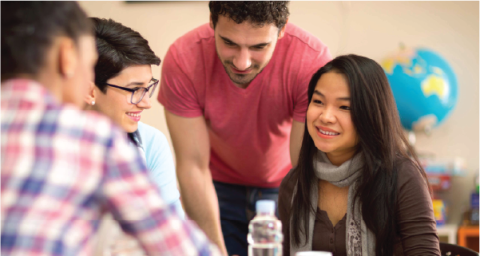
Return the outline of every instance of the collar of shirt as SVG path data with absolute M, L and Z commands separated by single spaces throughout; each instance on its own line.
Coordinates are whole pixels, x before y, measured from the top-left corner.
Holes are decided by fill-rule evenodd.
M 38 82 L 30 79 L 20 78 L 16 78 L 14 79 L 10 79 L 2 82 L 1 89 L 2 108 L 4 103 L 8 98 L 8 102 L 23 101 L 35 103 L 43 103 L 46 105 L 53 105 L 57 106 L 61 104 L 57 101 L 54 97 L 45 87 Z

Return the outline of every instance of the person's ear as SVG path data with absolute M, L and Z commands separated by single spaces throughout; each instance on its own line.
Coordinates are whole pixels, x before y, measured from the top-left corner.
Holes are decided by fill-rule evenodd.
M 88 107 L 93 107 L 96 103 L 95 98 L 96 100 L 96 87 L 94 83 L 95 82 L 90 82 L 89 86 L 90 86 L 87 94 L 85 95 L 84 100 Z
M 78 64 L 78 56 L 76 47 L 74 42 L 71 38 L 65 37 L 61 37 L 59 41 L 59 65 L 58 65 L 61 76 L 66 79 L 69 79 L 73 77 Z
M 278 39 L 284 38 L 283 37 L 285 33 L 286 26 L 288 22 L 288 19 L 287 19 L 285 24 L 279 32 Z
M 212 19 L 212 15 L 210 12 L 209 23 L 211 28 L 214 29 L 214 25 Z

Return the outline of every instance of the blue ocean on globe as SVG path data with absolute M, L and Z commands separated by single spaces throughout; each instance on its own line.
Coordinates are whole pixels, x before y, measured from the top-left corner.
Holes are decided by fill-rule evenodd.
M 453 70 L 446 60 L 436 53 L 426 48 L 410 48 L 408 49 L 403 49 L 394 55 L 388 57 L 381 62 L 390 84 L 397 106 L 403 127 L 408 130 L 425 130 L 433 128 L 442 123 L 449 115 L 456 105 L 458 96 L 458 91 L 457 80 Z

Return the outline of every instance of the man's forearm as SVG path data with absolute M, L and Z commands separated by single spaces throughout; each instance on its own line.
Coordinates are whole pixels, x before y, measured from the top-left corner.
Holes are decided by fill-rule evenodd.
M 181 195 L 184 205 L 188 217 L 195 221 L 199 227 L 203 230 L 209 239 L 218 246 L 225 255 L 227 254 L 221 229 L 219 211 L 218 201 L 216 193 L 209 170 L 194 170 L 182 171 L 179 166 L 178 170 Z M 187 174 L 184 176 L 180 174 Z

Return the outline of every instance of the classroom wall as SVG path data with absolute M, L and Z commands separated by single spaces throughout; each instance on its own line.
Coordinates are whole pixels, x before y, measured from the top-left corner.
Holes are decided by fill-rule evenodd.
M 479 2 L 473 2 L 306 2 L 296 1 L 290 3 L 290 22 L 294 23 L 316 36 L 326 44 L 334 57 L 342 54 L 351 53 L 362 55 L 381 61 L 383 57 L 397 50 L 400 43 L 413 47 L 424 46 L 438 52 L 450 63 L 457 75 L 459 90 L 458 104 L 449 118 L 429 136 L 417 133 L 416 147 L 419 152 L 434 155 L 439 158 L 450 159 L 458 157 L 464 160 L 467 171 L 464 176 L 454 178 L 451 190 L 440 195 L 450 203 L 450 223 L 458 223 L 462 212 L 469 202 L 469 194 L 473 188 L 473 180 L 479 169 Z M 88 15 L 112 19 L 136 30 L 145 37 L 156 54 L 163 59 L 169 46 L 180 36 L 198 26 L 207 22 L 209 18 L 208 2 L 141 2 L 137 3 L 115 2 L 80 2 Z M 171 144 L 162 106 L 154 98 L 152 109 L 143 113 L 142 121 L 159 129 L 167 136 Z M 152 67 L 154 77 L 160 78 L 160 67 Z

